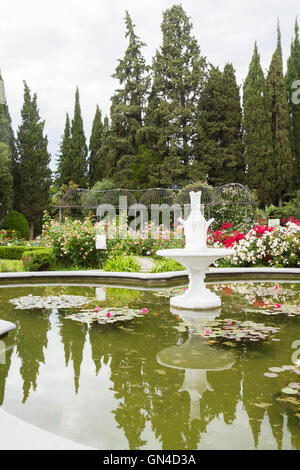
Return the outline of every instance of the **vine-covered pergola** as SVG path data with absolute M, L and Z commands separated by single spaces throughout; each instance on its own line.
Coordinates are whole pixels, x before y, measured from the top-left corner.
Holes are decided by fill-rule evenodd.
M 228 221 L 238 213 L 246 231 L 256 223 L 256 203 L 249 189 L 241 184 L 237 183 L 231 183 L 216 187 L 211 187 L 201 183 L 192 185 L 183 189 L 157 188 L 153 188 L 137 190 L 121 188 L 97 191 L 86 189 L 72 189 L 63 195 L 54 207 L 59 210 L 59 220 L 62 221 L 64 211 L 69 210 L 70 214 L 73 209 L 76 214 L 86 214 L 90 212 L 96 213 L 99 206 L 108 204 L 114 207 L 117 213 L 120 209 L 124 210 L 124 206 L 120 207 L 120 201 L 126 200 L 128 208 L 135 205 L 138 212 L 140 204 L 149 209 L 154 205 L 160 206 L 162 211 L 163 209 L 177 204 L 188 208 L 190 202 L 189 191 L 201 191 L 202 195 L 201 199 L 203 206 L 205 217 L 209 218 L 213 217 L 224 222 Z

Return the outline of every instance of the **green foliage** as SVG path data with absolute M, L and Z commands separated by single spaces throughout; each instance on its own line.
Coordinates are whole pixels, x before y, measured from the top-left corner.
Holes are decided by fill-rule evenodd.
M 199 101 L 199 124 L 201 128 L 197 150 L 200 159 L 205 166 L 205 172 L 208 176 L 208 182 L 214 186 L 233 182 L 238 183 L 243 183 L 245 176 L 245 165 L 243 157 L 242 129 L 241 125 L 242 115 L 240 100 L 239 88 L 236 82 L 235 72 L 232 64 L 226 64 L 223 72 L 215 67 L 211 66 L 204 88 Z
M 281 207 L 276 207 L 278 206 L 271 205 L 266 208 L 266 214 L 267 218 L 274 218 L 287 219 L 290 217 L 300 220 L 300 191 L 297 191 L 293 197 L 289 199 L 289 201 L 283 203 Z
M 172 259 L 162 259 L 160 260 L 156 260 L 151 270 L 152 273 L 168 272 L 175 271 L 181 271 L 186 269 L 186 268 L 176 261 Z
M 21 176 L 18 195 L 20 199 L 20 210 L 26 217 L 30 226 L 30 238 L 33 238 L 34 225 L 42 216 L 44 210 L 47 209 L 49 202 L 49 192 L 51 181 L 51 172 L 49 165 L 51 157 L 47 149 L 48 141 L 46 136 L 44 136 L 44 129 L 45 123 L 40 119 L 37 103 L 37 95 L 35 94 L 31 98 L 31 93 L 29 88 L 24 81 L 24 101 L 21 113 L 21 123 L 18 129 L 17 138 L 17 148 L 20 158 L 19 169 Z
M 25 216 L 17 211 L 13 210 L 4 218 L 2 225 L 4 229 L 9 230 L 13 230 L 17 231 L 20 235 L 21 238 L 27 240 L 29 239 L 29 225 L 27 220 Z
M 88 181 L 88 174 L 87 161 L 88 151 L 84 131 L 80 105 L 79 98 L 79 91 L 77 86 L 75 97 L 75 101 L 74 116 L 72 121 L 71 132 L 70 151 L 69 155 L 71 172 L 69 180 L 71 180 L 81 188 L 86 188 Z
M 3 218 L 12 207 L 13 203 L 13 179 L 11 171 L 11 163 L 12 165 L 11 157 L 11 153 L 8 145 L 0 142 L 0 222 Z
M 272 145 L 271 122 L 267 107 L 266 86 L 264 74 L 260 64 L 260 58 L 256 43 L 255 44 L 253 56 L 249 67 L 249 71 L 244 84 L 243 100 L 244 112 L 243 126 L 244 130 L 245 158 L 247 166 L 247 184 L 252 191 L 255 190 L 261 206 L 263 207 L 274 199 L 274 170 L 272 156 Z
M 152 65 L 153 75 L 153 83 L 145 118 L 145 126 L 142 133 L 143 141 L 147 148 L 151 149 L 154 155 L 160 157 L 159 168 L 159 185 L 170 187 L 177 185 L 181 186 L 188 181 L 195 178 L 194 169 L 194 162 L 199 170 L 198 165 L 195 159 L 195 143 L 198 139 L 198 133 L 197 114 L 198 102 L 203 86 L 205 75 L 206 62 L 200 51 L 196 38 L 192 34 L 192 23 L 180 4 L 175 5 L 163 12 L 163 20 L 161 25 L 162 35 L 162 44 L 156 52 Z
M 297 102 L 299 99 L 299 92 L 296 92 L 294 83 L 300 79 L 300 50 L 299 29 L 298 22 L 296 19 L 295 26 L 295 36 L 291 44 L 290 55 L 288 59 L 286 76 L 285 77 L 285 82 L 288 98 L 289 112 L 291 123 L 291 138 L 293 154 L 295 161 L 296 177 L 295 182 L 299 188 L 300 182 L 300 108 L 299 103 L 293 102 L 293 93 L 294 94 Z
M 134 30 L 134 25 L 127 11 L 126 12 L 125 22 L 126 24 L 126 38 L 128 38 L 129 43 L 124 56 L 119 62 L 113 77 L 117 79 L 120 85 L 111 99 L 112 103 L 111 108 L 111 126 L 109 136 L 107 140 L 109 147 L 109 153 L 106 162 L 107 176 L 113 177 L 119 187 L 124 187 L 122 176 L 122 171 L 130 158 L 137 153 L 137 135 L 142 126 L 142 120 L 146 98 L 150 80 L 147 67 L 141 51 L 145 44 L 139 39 Z
M 9 272 L 22 272 L 24 269 L 23 264 L 21 261 L 11 260 L 0 260 L 0 272 L 4 273 Z
M 71 129 L 69 116 L 67 113 L 64 132 L 60 146 L 58 157 L 56 175 L 56 179 L 55 184 L 60 187 L 64 185 L 68 185 L 71 180 L 73 175 L 73 171 L 70 150 L 71 152 Z
M 33 251 L 32 250 L 28 250 L 23 253 L 22 260 L 24 267 L 25 271 L 45 271 L 56 264 L 56 259 L 51 249 L 41 248 Z
M 90 139 L 89 150 L 89 186 L 91 187 L 98 181 L 103 177 L 102 170 L 101 153 L 99 152 L 101 148 L 102 143 L 102 139 L 103 125 L 101 117 L 101 112 L 97 104 L 95 116 L 93 122 L 91 135 Z
M 111 259 L 107 259 L 104 263 L 102 267 L 103 271 L 116 272 L 138 272 L 141 270 L 141 266 L 138 262 L 134 256 L 128 256 L 120 255 L 116 257 Z
M 9 260 L 21 260 L 22 257 L 25 251 L 35 252 L 36 251 L 41 250 L 41 248 L 40 247 L 20 246 L 21 245 L 15 246 L 16 245 L 12 246 L 0 246 L 0 259 Z
M 290 138 L 290 123 L 287 97 L 283 72 L 283 68 L 280 41 L 280 36 L 279 34 L 277 47 L 273 55 L 266 82 L 268 110 L 271 118 L 272 146 L 272 161 L 274 170 L 273 185 L 274 191 L 273 204 L 279 204 L 285 194 L 291 191 L 293 180 L 293 159 Z

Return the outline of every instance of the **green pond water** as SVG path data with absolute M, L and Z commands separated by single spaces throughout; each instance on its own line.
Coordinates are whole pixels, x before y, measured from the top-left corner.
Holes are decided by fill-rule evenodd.
M 102 286 L 0 286 L 0 318 L 16 323 L 17 328 L 1 341 L 2 351 L 0 358 L 0 407 L 23 420 L 50 432 L 98 449 L 300 449 L 300 369 L 295 366 L 300 358 L 300 284 L 280 282 L 211 283 L 209 287 L 222 297 L 222 307 L 212 315 L 204 311 L 205 320 L 189 312 L 170 312 L 170 296 L 182 293 L 185 286 L 152 290 Z

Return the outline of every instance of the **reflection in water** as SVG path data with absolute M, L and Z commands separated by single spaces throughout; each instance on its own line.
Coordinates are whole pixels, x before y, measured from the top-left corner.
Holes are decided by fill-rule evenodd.
M 158 297 L 147 291 L 106 288 L 106 300 L 98 299 L 99 305 L 127 305 L 131 308 L 149 308 L 149 314 L 121 324 L 102 325 L 94 324 L 88 326 L 65 318 L 66 311 L 17 310 L 7 301 L 13 297 L 31 294 L 39 295 L 54 294 L 87 295 L 96 298 L 96 288 L 83 287 L 47 288 L 34 286 L 29 288 L 0 289 L 1 318 L 15 323 L 18 328 L 5 339 L 6 350 L 6 363 L 0 365 L 0 403 L 9 411 L 50 431 L 95 447 L 110 449 L 125 448 L 135 449 L 148 448 L 152 449 L 277 448 L 289 448 L 300 449 L 300 419 L 294 411 L 279 405 L 274 399 L 277 392 L 290 381 L 300 380 L 283 374 L 274 380 L 263 376 L 269 367 L 291 363 L 292 343 L 300 337 L 300 321 L 296 318 L 259 317 L 257 313 L 244 313 L 244 297 L 226 295 L 221 310 L 213 313 L 221 319 L 235 318 L 239 320 L 246 319 L 280 327 L 279 342 L 271 342 L 246 348 L 224 348 L 195 335 L 193 330 L 200 316 L 188 312 L 170 313 L 168 297 Z M 179 331 L 175 328 L 183 320 L 189 323 L 188 331 Z
M 207 371 L 218 371 L 231 368 L 237 357 L 230 351 L 226 351 L 219 349 L 215 349 L 203 338 L 195 334 L 195 327 L 205 318 L 215 319 L 220 313 L 220 309 L 199 312 L 189 311 L 179 311 L 175 309 L 170 310 L 177 315 L 188 324 L 189 336 L 185 343 L 181 345 L 171 346 L 161 351 L 157 355 L 157 359 L 159 363 L 167 367 L 180 369 L 185 371 L 184 381 L 179 391 L 187 391 L 190 398 L 190 419 L 200 418 L 200 403 L 205 390 L 214 391 L 208 381 L 207 375 Z

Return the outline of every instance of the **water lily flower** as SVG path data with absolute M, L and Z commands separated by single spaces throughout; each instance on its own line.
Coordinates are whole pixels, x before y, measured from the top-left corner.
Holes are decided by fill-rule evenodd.
M 95 309 L 96 311 L 100 311 L 100 307 L 98 306 L 96 306 Z
M 123 307 L 125 311 L 126 310 L 128 309 L 128 305 L 126 305 Z
M 283 306 L 280 304 L 276 304 L 276 306 L 275 304 L 276 308 L 281 308 Z
M 142 308 L 142 310 L 141 310 L 143 314 L 147 314 L 148 313 L 148 309 L 146 308 Z
M 278 284 L 277 286 L 276 284 L 274 287 L 275 290 L 278 290 L 279 288 Z
M 230 319 L 228 322 L 229 327 L 230 326 L 232 325 L 232 321 Z
M 181 290 L 186 291 L 188 289 L 185 287 Z
M 111 315 L 110 311 L 109 313 L 108 311 L 106 314 L 106 318 L 107 316 L 109 318 Z
M 207 334 L 208 334 L 212 331 L 210 329 L 206 329 L 205 332 Z

